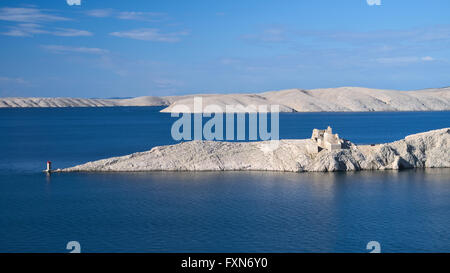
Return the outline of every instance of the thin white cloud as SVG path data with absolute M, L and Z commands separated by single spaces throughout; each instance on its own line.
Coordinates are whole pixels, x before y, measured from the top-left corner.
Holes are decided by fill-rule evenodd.
M 450 43 L 450 24 L 446 25 L 439 25 L 416 28 L 388 30 L 360 31 L 338 31 L 290 29 L 286 27 L 268 27 L 254 33 L 250 33 L 242 36 L 243 40 L 260 44 L 277 42 L 294 45 L 315 44 L 323 46 L 330 42 L 337 42 L 344 44 L 355 46 L 368 46 L 372 48 L 375 46 L 393 49 L 414 43 L 418 46 L 428 43 L 433 43 L 440 44 L 446 47 L 446 43 Z
M 153 83 L 154 83 L 156 87 L 161 88 L 166 88 L 164 89 L 178 87 L 185 85 L 183 83 L 178 80 L 163 78 L 155 78 L 157 79 L 153 79 Z
M 87 11 L 85 12 L 88 16 L 100 18 L 113 17 L 119 19 L 126 20 L 147 21 L 151 22 L 164 20 L 167 18 L 167 14 L 158 12 L 147 12 L 125 11 L 118 11 L 111 9 L 96 9 Z
M 0 9 L 0 20 L 6 21 L 21 22 L 32 23 L 41 22 L 62 21 L 66 21 L 71 19 L 63 17 L 56 15 L 51 14 L 46 10 L 35 8 L 30 7 L 24 8 L 17 8 L 5 7 Z
M 32 36 L 36 34 L 45 34 L 48 32 L 45 30 L 43 30 L 39 24 L 29 23 L 23 23 L 25 24 L 20 24 L 16 26 L 10 27 L 9 31 L 1 33 L 3 35 L 19 37 L 28 37 Z
M 366 0 L 366 1 L 369 6 L 373 6 L 375 5 L 380 6 L 381 4 L 381 0 Z
M 434 58 L 429 56 L 424 56 L 426 57 L 422 57 L 421 60 L 424 61 L 434 61 L 435 59 Z
M 421 57 L 410 56 L 408 57 L 395 57 L 379 58 L 375 60 L 379 63 L 386 64 L 404 64 L 422 62 L 427 62 L 435 60 L 435 59 L 429 56 Z
M 375 60 L 378 62 L 384 64 L 395 64 L 410 63 L 417 62 L 421 59 L 417 57 L 387 57 L 385 58 L 379 58 Z
M 100 55 L 107 54 L 109 51 L 105 49 L 98 48 L 84 47 L 74 47 L 70 46 L 54 45 L 42 45 L 42 49 L 43 48 L 52 52 L 61 54 L 62 53 L 78 53 L 91 54 Z
M 102 18 L 109 17 L 113 15 L 114 14 L 114 10 L 110 9 L 96 9 L 92 10 L 86 11 L 86 13 L 88 16 Z
M 167 33 L 161 33 L 159 29 L 153 28 L 144 28 L 142 29 L 138 29 L 126 31 L 112 32 L 110 35 L 118 37 L 149 41 L 166 42 L 176 42 L 180 41 L 181 37 L 185 36 L 189 34 L 187 31 Z
M 223 65 L 234 65 L 242 63 L 240 59 L 230 58 L 224 58 L 219 60 L 219 63 Z
M 0 34 L 9 36 L 20 37 L 31 37 L 35 35 L 44 34 L 48 35 L 68 37 L 90 36 L 94 35 L 88 31 L 69 28 L 52 28 L 44 27 L 42 24 L 58 21 L 67 21 L 71 19 L 49 13 L 49 10 L 40 9 L 33 7 L 22 7 L 18 8 L 6 7 L 4 8 L 0 8 L 0 20 L 6 21 L 17 22 L 17 25 L 8 27 L 6 31 L 0 33 Z
M 166 16 L 164 13 L 150 12 L 119 12 L 117 16 L 117 18 L 125 20 L 129 20 L 146 21 L 157 21 L 161 20 Z
M 68 28 L 60 28 L 56 30 L 49 33 L 51 34 L 51 35 L 67 37 L 73 37 L 86 36 L 90 36 L 94 35 L 90 32 L 85 30 L 72 29 Z
M 250 34 L 244 35 L 241 37 L 245 40 L 260 42 L 265 43 L 275 43 L 288 41 L 287 32 L 284 28 L 278 27 L 271 27 L 264 29 L 261 33 L 255 34 Z
M 66 0 L 67 4 L 71 6 L 75 5 L 79 5 L 77 6 L 81 5 L 81 0 Z
M 68 28 L 55 28 L 50 30 L 44 29 L 42 25 L 33 23 L 24 23 L 14 26 L 10 27 L 8 31 L 0 34 L 9 36 L 22 37 L 29 37 L 40 34 L 44 34 L 48 35 L 68 37 L 89 36 L 94 35 L 90 32 L 85 30 L 81 30 Z
M 15 78 L 0 76 L 0 83 L 5 83 L 22 84 L 27 84 L 29 83 L 22 78 Z

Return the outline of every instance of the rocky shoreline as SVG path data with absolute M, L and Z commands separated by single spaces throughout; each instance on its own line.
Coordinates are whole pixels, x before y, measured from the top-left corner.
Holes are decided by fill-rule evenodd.
M 69 168 L 57 170 L 61 172 L 131 172 L 154 171 L 270 171 L 297 172 L 325 172 L 371 170 L 392 170 L 416 168 L 450 168 L 450 127 L 407 136 L 404 139 L 389 143 L 373 145 L 356 145 L 348 140 L 344 140 L 341 149 L 332 150 L 322 149 L 314 149 L 316 144 L 313 139 L 281 140 L 273 146 L 274 142 L 229 142 L 207 141 L 192 141 L 181 143 L 175 145 L 159 146 L 145 152 L 134 153 L 130 155 L 105 159 L 91 162 Z

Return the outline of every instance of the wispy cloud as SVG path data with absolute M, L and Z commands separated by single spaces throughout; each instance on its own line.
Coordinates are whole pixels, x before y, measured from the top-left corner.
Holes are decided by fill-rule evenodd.
M 386 64 L 405 64 L 421 62 L 428 62 L 436 60 L 434 58 L 429 56 L 421 57 L 410 56 L 408 57 L 397 57 L 379 58 L 375 60 L 379 63 Z
M 285 42 L 290 40 L 289 33 L 285 28 L 281 27 L 270 27 L 263 29 L 260 33 L 248 34 L 244 35 L 241 37 L 245 40 L 264 43 L 272 43 Z
M 67 37 L 92 36 L 93 35 L 90 31 L 68 28 L 63 28 L 47 27 L 43 25 L 57 21 L 67 21 L 72 19 L 57 15 L 51 14 L 49 10 L 40 9 L 33 7 L 22 7 L 18 8 L 6 7 L 4 8 L 0 8 L 0 20 L 6 21 L 17 22 L 18 24 L 13 26 L 9 26 L 6 31 L 0 33 L 0 34 L 9 36 L 20 37 L 31 37 L 35 35 L 42 34 Z
M 333 32 L 335 33 L 327 32 L 317 33 L 318 38 L 319 37 L 331 39 L 338 41 L 362 44 L 360 43 L 383 43 L 383 44 L 391 42 L 399 43 L 412 42 L 429 42 L 446 40 L 450 39 L 450 25 L 437 25 L 433 26 L 416 28 L 395 30 L 380 30 L 364 32 L 349 31 L 343 32 Z
M 56 36 L 68 37 L 89 36 L 94 35 L 90 32 L 85 30 L 81 30 L 68 28 L 55 28 L 48 30 L 44 29 L 42 25 L 33 23 L 24 23 L 14 26 L 10 27 L 8 31 L 1 33 L 3 35 L 19 37 L 29 37 L 40 34 L 44 34 Z
M 117 14 L 117 18 L 125 20 L 149 21 L 159 21 L 165 19 L 166 15 L 165 13 L 149 12 L 120 12 Z
M 383 65 L 392 65 L 413 64 L 418 65 L 438 60 L 442 62 L 443 60 L 435 57 L 448 50 L 450 46 L 450 25 L 438 25 L 425 27 L 390 30 L 362 31 L 303 30 L 284 27 L 268 27 L 257 32 L 241 36 L 243 40 L 254 45 L 263 46 L 271 46 L 276 45 L 285 48 L 286 55 L 293 59 L 302 56 L 302 63 L 311 58 L 317 63 L 323 63 L 327 65 L 339 67 L 347 66 L 367 66 L 376 64 Z
M 81 5 L 81 0 L 66 0 L 67 4 L 71 6 L 75 5 L 79 5 L 77 6 Z
M 158 12 L 147 12 L 125 11 L 118 11 L 111 9 L 93 9 L 95 10 L 90 10 L 86 12 L 88 16 L 100 18 L 113 17 L 118 19 L 127 20 L 145 21 L 150 22 L 161 21 L 167 19 L 167 14 Z
M 0 9 L 0 20 L 6 21 L 21 22 L 33 23 L 38 22 L 64 21 L 71 20 L 68 18 L 52 14 L 48 10 L 44 10 L 32 7 L 25 7 L 27 8 L 21 7 L 20 8 L 14 7 L 5 7 Z
M 107 54 L 109 51 L 105 49 L 88 47 L 76 47 L 57 45 L 42 45 L 41 47 L 54 53 L 62 54 L 63 53 L 78 53 L 89 54 L 100 55 Z
M 32 36 L 36 34 L 43 34 L 48 32 L 44 30 L 43 30 L 39 24 L 29 23 L 24 23 L 9 28 L 9 31 L 1 33 L 3 35 L 21 37 L 27 37 Z
M 156 87 L 163 89 L 166 89 L 180 87 L 184 85 L 184 83 L 178 80 L 163 78 L 155 78 L 157 79 L 153 79 L 152 81 Z
M 232 65 L 239 64 L 243 61 L 242 60 L 234 58 L 223 58 L 219 60 L 219 63 L 223 65 Z
M 128 76 L 129 72 L 128 67 L 128 62 L 106 49 L 93 47 L 76 46 L 54 45 L 41 45 L 41 48 L 50 52 L 54 54 L 67 55 L 68 59 L 71 63 L 76 62 L 80 64 L 86 65 L 90 67 L 94 67 L 109 71 L 113 73 L 122 77 L 124 76 Z M 76 56 L 76 58 L 72 57 Z
M 392 49 L 396 45 L 411 43 L 450 42 L 450 25 L 438 25 L 434 26 L 407 29 L 389 30 L 361 31 L 344 31 L 316 30 L 312 31 L 308 30 L 291 29 L 284 27 L 268 27 L 254 33 L 244 35 L 240 38 L 251 42 L 266 43 L 280 42 L 294 44 L 301 44 L 314 43 L 324 45 L 323 41 L 359 46 L 384 46 L 386 50 Z
M 92 9 L 94 10 L 90 10 L 86 11 L 86 15 L 93 17 L 102 18 L 113 16 L 113 14 L 116 12 L 112 9 Z
M 188 35 L 189 33 L 186 31 L 167 33 L 162 33 L 159 29 L 153 28 L 145 28 L 141 29 L 138 29 L 126 31 L 112 32 L 110 35 L 118 37 L 149 41 L 166 42 L 176 42 L 180 41 L 181 37 Z
M 94 35 L 90 32 L 85 30 L 72 29 L 68 28 L 59 28 L 52 31 L 49 34 L 57 36 L 69 37 L 86 36 L 90 36 Z
M 5 83 L 22 84 L 27 84 L 29 83 L 22 78 L 15 78 L 0 76 L 0 83 Z

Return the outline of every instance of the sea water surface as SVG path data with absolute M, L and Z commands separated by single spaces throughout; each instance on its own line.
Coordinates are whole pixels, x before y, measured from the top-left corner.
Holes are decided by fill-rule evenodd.
M 369 241 L 379 241 L 383 252 L 450 252 L 450 169 L 437 169 L 394 171 L 372 171 L 341 173 L 214 172 L 85 173 L 56 173 L 49 176 L 41 172 L 47 160 L 51 160 L 56 168 L 67 167 L 93 160 L 147 150 L 154 146 L 177 143 L 170 136 L 171 125 L 176 119 L 167 114 L 159 113 L 160 107 L 115 107 L 105 108 L 0 109 L 0 252 L 68 252 L 65 245 L 70 241 L 79 241 L 83 252 L 367 252 L 366 245 Z M 393 141 L 414 133 L 450 126 L 450 112 L 371 112 L 363 113 L 280 113 L 280 138 L 309 138 L 312 128 L 323 128 L 329 125 L 343 137 L 357 143 L 376 143 Z

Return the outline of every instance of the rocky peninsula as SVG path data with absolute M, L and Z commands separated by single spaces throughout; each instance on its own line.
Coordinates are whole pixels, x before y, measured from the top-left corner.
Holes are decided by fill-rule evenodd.
M 413 168 L 450 168 L 450 127 L 407 136 L 401 140 L 389 143 L 373 145 L 356 145 L 348 140 L 341 139 L 336 135 L 329 134 L 324 130 L 315 130 L 312 137 L 308 139 L 279 140 L 276 144 L 268 142 L 230 142 L 208 141 L 192 141 L 171 145 L 155 147 L 149 151 L 136 153 L 130 155 L 100 160 L 60 170 L 62 172 L 129 172 L 152 171 L 268 171 L 303 172 L 325 172 L 371 170 L 393 170 Z
M 341 87 L 339 88 L 315 89 L 310 90 L 292 89 L 260 93 L 232 94 L 198 94 L 178 96 L 166 96 L 160 97 L 150 96 L 122 99 L 95 99 L 73 98 L 0 98 L 0 108 L 47 107 L 106 107 L 129 106 L 167 106 L 160 112 L 175 112 L 176 107 L 180 105 L 185 106 L 193 113 L 194 105 L 194 98 L 202 97 L 204 106 L 216 105 L 223 109 L 228 105 L 238 105 L 244 108 L 263 105 L 279 105 L 279 112 L 357 112 L 380 111 L 450 111 L 450 87 L 442 88 L 407 91 L 373 89 L 358 87 Z

